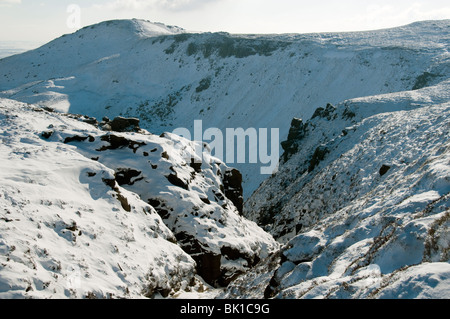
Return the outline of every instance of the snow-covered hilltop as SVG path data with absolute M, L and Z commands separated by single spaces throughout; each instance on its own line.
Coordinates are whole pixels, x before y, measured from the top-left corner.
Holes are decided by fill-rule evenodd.
M 192 128 L 195 120 L 203 120 L 209 127 L 226 128 L 280 128 L 281 140 L 287 139 L 290 121 L 294 117 L 308 119 L 316 109 L 329 103 L 336 104 L 346 99 L 409 90 L 441 81 L 448 72 L 449 20 L 421 22 L 398 28 L 367 32 L 269 36 L 211 33 L 189 34 L 180 28 L 169 27 L 140 20 L 119 20 L 105 22 L 85 28 L 73 34 L 64 36 L 30 52 L 0 60 L 0 96 L 49 107 L 61 111 L 92 116 L 96 118 L 122 116 L 140 118 L 142 127 L 158 134 L 180 127 Z M 247 199 L 267 176 L 259 174 L 259 164 L 227 163 L 243 172 L 244 195 Z

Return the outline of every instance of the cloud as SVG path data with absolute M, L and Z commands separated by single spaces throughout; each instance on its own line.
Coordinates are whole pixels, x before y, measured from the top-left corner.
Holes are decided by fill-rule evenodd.
M 367 6 L 365 12 L 357 14 L 350 19 L 348 19 L 343 23 L 362 26 L 363 29 L 373 29 L 396 26 L 402 25 L 417 21 L 426 20 L 430 20 L 445 19 L 450 17 L 450 6 L 442 6 L 438 8 L 435 6 L 429 6 L 424 2 L 415 1 L 406 6 L 399 5 L 394 2 L 390 4 L 379 5 L 379 4 Z
M 149 9 L 159 9 L 173 11 L 187 10 L 191 10 L 196 9 L 210 3 L 217 2 L 223 0 L 116 0 L 100 5 L 94 5 L 94 7 L 102 9 L 115 10 L 126 10 L 131 11 Z
M 11 6 L 15 4 L 21 4 L 22 0 L 0 0 L 0 7 Z

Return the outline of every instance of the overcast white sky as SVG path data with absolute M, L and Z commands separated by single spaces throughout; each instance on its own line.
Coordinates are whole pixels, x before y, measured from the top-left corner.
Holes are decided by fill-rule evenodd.
M 156 22 L 179 26 L 192 31 L 226 31 L 232 33 L 307 33 L 311 32 L 371 30 L 402 25 L 421 20 L 450 19 L 450 0 L 317 0 L 313 1 L 295 0 L 93 0 L 0 0 L 0 41 L 35 41 L 43 43 L 65 34 L 76 31 L 67 22 L 72 13 L 66 12 L 70 4 L 79 5 L 81 27 L 106 20 L 130 18 L 140 18 Z

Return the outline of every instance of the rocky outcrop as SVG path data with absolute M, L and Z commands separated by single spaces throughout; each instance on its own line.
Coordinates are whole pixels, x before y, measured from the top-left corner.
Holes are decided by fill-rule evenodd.
M 321 146 L 317 147 L 312 156 L 311 161 L 310 159 L 310 164 L 308 168 L 308 172 L 312 172 L 317 165 L 322 161 L 323 161 L 327 153 L 328 154 L 329 153 L 329 149 L 324 145 L 319 145 Z
M 143 142 L 139 142 L 126 138 L 125 137 L 113 134 L 108 134 L 100 137 L 101 141 L 103 141 L 109 143 L 109 145 L 104 145 L 98 149 L 96 150 L 98 151 L 113 150 L 126 147 L 133 150 L 134 153 L 136 153 L 137 149 L 146 144 Z
M 302 119 L 294 118 L 292 121 L 287 140 L 280 143 L 284 151 L 283 158 L 286 162 L 293 154 L 297 153 L 300 141 L 305 137 L 308 126 L 307 122 L 304 124 Z
M 233 169 L 226 170 L 223 179 L 223 184 L 225 195 L 236 207 L 240 214 L 244 213 L 243 212 L 243 205 L 244 201 L 243 198 L 242 175 L 238 170 Z
M 274 239 L 254 223 L 247 220 L 242 216 L 243 202 L 242 174 L 236 169 L 228 167 L 218 159 L 205 152 L 203 162 L 199 163 L 193 160 L 196 153 L 195 145 L 191 142 L 169 133 L 158 136 L 142 131 L 143 134 L 132 132 L 110 132 L 106 134 L 97 130 L 81 138 L 67 137 L 71 142 L 76 142 L 77 149 L 88 157 L 113 169 L 115 173 L 113 178 L 103 180 L 114 192 L 114 196 L 126 212 L 132 211 L 132 206 L 120 187 L 138 195 L 144 201 L 152 206 L 166 225 L 173 233 L 179 246 L 195 260 L 197 273 L 209 284 L 216 287 L 224 287 L 239 275 L 252 268 L 261 259 L 279 246 Z M 180 156 L 174 144 L 181 145 L 186 156 Z M 93 141 L 89 143 L 89 136 L 93 136 Z M 125 123 L 120 130 L 129 125 Z
M 101 123 L 100 126 L 101 124 L 102 129 L 107 131 L 124 132 L 138 132 L 141 130 L 139 126 L 140 120 L 136 118 L 130 118 L 118 117 L 114 118 L 111 122 L 106 116 Z
M 120 186 L 125 185 L 134 185 L 134 183 L 144 178 L 145 177 L 141 176 L 142 172 L 133 169 L 127 168 L 118 168 L 115 174 L 115 178 L 117 182 Z

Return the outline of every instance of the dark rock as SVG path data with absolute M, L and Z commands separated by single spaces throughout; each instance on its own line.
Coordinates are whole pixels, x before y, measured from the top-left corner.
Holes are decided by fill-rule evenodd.
M 280 143 L 284 151 L 283 157 L 285 162 L 294 154 L 298 151 L 299 142 L 306 136 L 307 131 L 308 127 L 308 123 L 304 124 L 302 119 L 294 118 L 292 121 L 287 140 Z
M 53 135 L 54 131 L 45 131 L 41 133 L 41 137 L 46 138 L 44 139 L 48 139 Z
M 262 207 L 258 218 L 258 224 L 263 227 L 273 223 L 274 222 L 274 218 L 281 210 L 283 206 L 282 202 L 277 202 L 267 207 Z
M 110 146 L 106 147 L 107 146 L 102 147 L 101 150 L 112 149 L 117 149 L 119 148 L 128 146 L 130 142 L 129 140 L 123 137 L 111 134 L 109 135 L 105 135 L 101 137 L 101 140 L 106 142 L 110 143 Z
M 170 215 L 170 214 L 169 210 L 168 210 L 164 208 L 158 207 L 154 207 L 158 215 L 164 220 L 164 219 L 168 219 Z
M 188 184 L 179 178 L 176 173 L 174 174 L 170 174 L 167 178 L 170 183 L 175 186 L 180 187 L 186 190 L 189 190 L 188 185 Z
M 225 246 L 221 248 L 221 254 L 227 257 L 232 260 L 236 260 L 242 257 L 242 254 L 238 249 L 230 247 Z
M 424 73 L 416 78 L 416 81 L 412 89 L 413 90 L 417 90 L 428 86 L 431 84 L 432 80 L 439 76 L 439 75 L 427 72 L 424 72 Z
M 76 232 L 78 229 L 77 225 L 75 223 L 71 226 L 66 227 L 67 230 L 74 232 Z
M 44 106 L 41 108 L 48 112 L 53 113 L 54 111 L 54 109 L 50 107 L 46 106 Z
M 211 204 L 210 200 L 207 198 L 201 198 L 199 199 L 203 201 L 201 202 L 205 202 L 204 203 L 209 205 L 210 204 Z
M 113 131 L 120 132 L 136 132 L 140 131 L 139 123 L 139 119 L 135 118 L 133 118 L 116 117 L 114 120 L 106 122 L 104 118 L 104 122 L 108 124 L 103 126 L 103 128 L 107 130 L 109 129 Z
M 116 183 L 115 179 L 102 179 L 103 182 L 108 186 L 113 189 L 117 188 L 116 187 Z
M 220 286 L 220 278 L 222 274 L 221 271 L 221 255 L 216 255 L 210 252 L 196 256 L 192 256 L 195 261 L 196 261 L 197 265 L 197 271 L 200 276 L 209 284 L 213 286 Z
M 160 206 L 161 204 L 162 203 L 158 200 L 154 199 L 148 199 L 148 203 L 153 207 L 155 208 Z
M 336 109 L 332 104 L 328 103 L 325 109 L 320 107 L 316 109 L 311 119 L 313 119 L 317 117 L 323 118 L 329 120 L 336 118 Z
M 200 276 L 209 284 L 213 286 L 219 286 L 219 282 L 222 274 L 221 269 L 221 255 L 215 254 L 207 250 L 207 247 L 203 247 L 203 245 L 194 237 L 184 232 L 179 232 L 176 236 L 177 241 L 182 248 L 185 252 L 192 256 L 195 261 L 197 265 L 196 269 L 199 276 Z
M 121 136 L 118 136 L 113 134 L 109 134 L 101 137 L 101 140 L 109 143 L 111 145 L 107 146 L 104 146 L 96 150 L 99 151 L 112 150 L 120 148 L 127 147 L 133 150 L 134 153 L 136 153 L 137 149 L 142 146 L 147 145 L 145 144 L 146 143 L 133 141 Z
M 191 159 L 191 161 L 190 165 L 197 173 L 201 172 L 201 168 L 202 164 L 201 162 L 197 163 L 194 159 Z
M 168 288 L 159 288 L 161 289 L 157 289 L 156 288 L 155 293 L 159 293 L 163 298 L 167 298 L 171 292 L 172 290 Z
M 222 192 L 216 191 L 213 189 L 212 191 L 214 195 L 216 201 L 223 201 L 225 200 L 225 196 L 221 193 Z M 223 187 L 222 184 L 221 186 Z
M 327 153 L 328 154 L 329 153 L 329 149 L 325 146 L 321 145 L 322 146 L 317 147 L 310 161 L 310 165 L 308 169 L 308 173 L 309 172 L 313 171 L 318 164 L 322 161 L 323 161 Z
M 131 207 L 126 197 L 124 197 L 118 190 L 117 193 L 117 198 L 121 204 L 122 207 L 125 211 L 130 212 L 131 212 Z
M 82 142 L 88 139 L 88 137 L 86 136 L 76 136 L 78 135 L 70 137 L 65 138 L 64 142 L 65 144 L 73 142 Z
M 234 260 L 243 259 L 247 261 L 249 267 L 252 267 L 256 265 L 260 260 L 260 258 L 256 255 L 252 255 L 244 254 L 243 252 L 236 248 L 225 246 L 224 245 L 221 249 L 221 254 L 225 257 L 230 260 Z
M 143 172 L 128 168 L 119 168 L 115 174 L 115 177 L 117 182 L 120 186 L 125 185 L 134 185 L 134 183 L 138 181 L 143 179 L 143 177 L 136 179 L 132 181 L 132 179 L 140 175 Z
M 276 280 L 275 276 L 271 278 L 271 279 L 268 286 L 266 288 L 264 292 L 264 298 L 266 299 L 270 299 L 274 297 L 279 292 L 278 290 L 278 286 L 281 284 Z
M 165 152 L 162 152 L 161 157 L 167 160 L 169 160 L 169 154 L 168 156 L 167 152 L 163 151 Z
M 223 179 L 224 192 L 226 197 L 233 203 L 241 215 L 243 212 L 243 203 L 244 205 L 243 197 L 242 176 L 240 172 L 236 169 L 230 169 L 225 172 Z
M 116 180 L 114 179 L 102 179 L 103 182 L 113 190 L 115 191 L 117 195 L 117 199 L 118 199 L 123 209 L 128 212 L 131 212 L 131 207 L 128 202 L 127 198 L 125 197 L 121 194 L 119 189 L 116 184 Z
M 82 120 L 82 121 L 89 124 L 96 126 L 98 126 L 99 123 L 98 122 L 96 118 L 88 117 L 87 117 Z
M 167 219 L 168 217 L 169 219 L 170 213 L 165 203 L 160 201 L 161 200 L 153 199 L 148 199 L 148 203 L 155 209 L 158 214 L 162 219 Z
M 384 165 L 380 168 L 379 172 L 380 176 L 384 176 L 391 168 L 391 166 L 385 165 Z
M 347 107 L 346 107 L 342 115 L 342 118 L 348 120 L 349 120 L 355 117 L 357 115 Z

